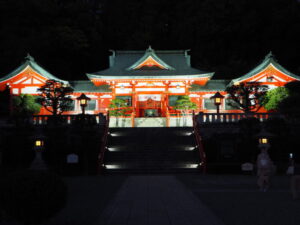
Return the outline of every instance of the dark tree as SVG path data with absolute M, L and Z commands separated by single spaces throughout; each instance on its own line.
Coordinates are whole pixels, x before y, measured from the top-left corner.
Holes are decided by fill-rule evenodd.
M 41 92 L 40 97 L 41 95 L 40 101 L 42 105 L 47 111 L 51 112 L 54 116 L 59 115 L 66 111 L 70 108 L 71 104 L 73 101 L 69 95 L 73 92 L 73 89 L 70 87 L 61 82 L 54 80 L 47 80 L 45 85 L 38 89 L 38 92 Z
M 187 0 L 183 1 L 161 0 L 132 0 L 128 1 L 120 0 L 37 0 L 0 0 L 0 48 L 1 74 L 8 73 L 28 51 L 39 59 L 40 63 L 48 67 L 55 74 L 60 74 L 61 78 L 66 80 L 79 79 L 85 79 L 85 72 L 94 72 L 107 66 L 107 59 L 108 49 L 146 49 L 150 44 L 155 49 L 191 49 L 192 58 L 194 66 L 204 70 L 217 72 L 214 78 L 230 79 L 241 76 L 255 66 L 262 56 L 271 50 L 275 52 L 281 64 L 288 68 L 296 74 L 300 74 L 300 68 L 298 63 L 300 48 L 299 41 L 300 11 L 300 3 L 296 0 L 207 0 L 203 1 Z
M 232 85 L 226 88 L 226 90 L 228 93 L 230 97 L 229 98 L 235 103 L 231 103 L 232 106 L 237 106 L 246 113 L 253 112 L 257 112 L 262 106 L 262 101 L 268 89 L 267 85 L 262 85 L 258 83 L 254 82 L 249 82 L 247 83 L 241 83 L 236 85 Z
M 67 192 L 67 187 L 63 181 L 57 176 L 48 172 L 30 171 L 24 171 L 11 174 L 8 178 L 2 180 L 0 190 L 0 209 L 3 214 L 9 218 L 11 218 L 25 225 L 39 224 L 52 217 L 52 216 L 63 208 L 66 202 Z
M 287 115 L 294 117 L 299 117 L 300 115 L 300 83 L 299 81 L 295 81 L 286 84 L 285 87 L 287 89 L 288 93 L 288 97 L 287 97 L 280 102 L 278 106 L 279 111 Z
M 9 115 L 10 99 L 10 86 L 9 88 L 8 84 L 4 90 L 0 92 L 0 116 L 7 116 Z

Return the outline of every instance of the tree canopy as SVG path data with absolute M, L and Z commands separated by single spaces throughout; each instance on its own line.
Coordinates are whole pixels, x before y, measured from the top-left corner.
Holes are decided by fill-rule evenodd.
M 247 83 L 241 83 L 236 85 L 232 85 L 226 88 L 226 90 L 229 94 L 229 98 L 235 103 L 234 106 L 237 106 L 246 113 L 252 112 L 256 112 L 260 109 L 262 105 L 262 101 L 267 91 L 268 87 L 265 85 L 260 85 L 259 83 L 253 82 L 249 82 Z
M 272 110 L 278 110 L 279 105 L 283 100 L 289 96 L 289 92 L 287 88 L 283 87 L 277 87 L 277 88 L 267 91 L 267 92 L 263 100 L 263 105 L 265 109 L 269 111 Z
M 300 22 L 300 3 L 296 0 L 205 0 L 201 1 L 189 0 L 182 1 L 162 0 L 132 0 L 128 1 L 120 0 L 27 0 L 1 0 L 0 5 L 0 19 L 1 23 L 0 38 L 0 57 L 1 63 L 0 74 L 6 74 L 16 67 L 28 52 L 34 56 L 40 64 L 46 66 L 49 71 L 63 79 L 71 80 L 86 79 L 85 73 L 98 71 L 108 66 L 108 49 L 137 49 L 141 50 L 146 49 L 148 45 L 152 45 L 154 49 L 191 49 L 192 62 L 195 67 L 208 71 L 216 71 L 215 78 L 230 78 L 239 77 L 251 69 L 271 50 L 275 53 L 280 63 L 296 74 L 300 74 L 300 68 L 298 63 L 300 48 L 298 37 Z
M 195 103 L 191 101 L 189 96 L 185 95 L 183 96 L 179 96 L 175 103 L 174 109 L 180 110 L 182 113 L 187 114 L 188 111 L 191 110 L 197 109 L 197 107 L 196 103 Z
M 295 81 L 286 84 L 285 87 L 288 91 L 288 97 L 284 98 L 278 105 L 278 107 L 279 111 L 283 113 L 291 116 L 295 116 L 299 117 L 300 115 L 300 83 L 299 81 Z
M 67 198 L 67 186 L 61 178 L 51 173 L 39 171 L 35 171 L 22 171 L 13 173 L 1 180 L 0 193 L 0 210 L 5 213 L 7 217 L 12 218 L 24 225 L 33 224 L 40 224 L 48 220 L 65 206 Z
M 12 98 L 12 102 L 13 110 L 14 115 L 21 116 L 27 116 L 39 113 L 42 106 L 38 102 L 38 96 L 35 96 L 27 94 L 20 94 L 19 96 L 15 96 Z
M 109 106 L 109 110 L 110 116 L 114 116 L 118 117 L 126 115 L 126 111 L 127 112 L 129 111 L 127 103 L 124 99 L 123 99 L 116 98 L 112 100 Z
M 38 89 L 38 92 L 40 92 L 40 102 L 45 109 L 50 112 L 55 116 L 61 114 L 66 111 L 69 110 L 73 101 L 70 95 L 73 91 L 72 87 L 67 86 L 63 83 L 55 80 L 47 80 L 46 83 L 42 87 Z
M 0 116 L 8 116 L 9 114 L 10 108 L 9 110 L 10 100 L 10 87 L 7 85 L 3 91 L 0 91 Z

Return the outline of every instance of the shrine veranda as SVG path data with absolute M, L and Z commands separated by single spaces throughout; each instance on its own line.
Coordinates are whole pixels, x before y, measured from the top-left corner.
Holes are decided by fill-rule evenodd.
M 33 57 L 27 56 L 24 63 L 7 75 L 0 77 L 0 91 L 3 91 L 8 85 L 12 96 L 23 94 L 39 95 L 37 89 L 45 84 L 46 80 L 53 79 L 64 83 L 72 87 L 75 91 L 70 95 L 73 100 L 72 109 L 64 113 L 73 115 L 81 113 L 81 108 L 77 98 L 83 93 L 91 99 L 88 104 L 85 110 L 86 114 L 107 114 L 111 100 L 117 98 L 123 99 L 127 102 L 128 112 L 126 116 L 122 120 L 126 127 L 130 127 L 133 120 L 137 121 L 141 126 L 149 124 L 143 118 L 150 118 L 159 126 L 183 126 L 183 122 L 178 119 L 182 117 L 179 111 L 174 109 L 175 103 L 179 96 L 187 95 L 197 106 L 195 112 L 212 113 L 216 113 L 216 107 L 211 97 L 218 92 L 224 96 L 219 109 L 220 113 L 241 113 L 242 111 L 233 107 L 230 103 L 231 100 L 225 90 L 229 85 L 252 82 L 257 82 L 264 85 L 267 85 L 270 89 L 282 86 L 291 81 L 300 81 L 300 77 L 290 72 L 278 63 L 272 54 L 270 53 L 254 68 L 246 74 L 231 80 L 221 80 L 213 79 L 214 72 L 205 72 L 192 67 L 189 50 L 155 50 L 150 47 L 144 51 L 111 51 L 109 58 L 109 68 L 93 73 L 86 74 L 88 79 L 84 80 L 67 81 L 60 79 L 46 70 L 35 61 Z M 49 115 L 49 112 L 42 108 L 39 115 Z M 191 120 L 189 117 L 185 122 L 187 126 L 190 126 Z M 259 112 L 267 112 L 262 107 Z M 166 124 L 167 117 L 169 124 Z M 110 118 L 114 120 L 117 118 Z

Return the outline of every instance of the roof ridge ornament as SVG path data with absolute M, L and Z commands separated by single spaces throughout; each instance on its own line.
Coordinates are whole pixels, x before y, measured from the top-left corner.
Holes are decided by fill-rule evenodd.
M 144 69 L 142 68 L 149 69 L 154 69 L 171 70 L 175 70 L 174 68 L 163 61 L 160 57 L 156 55 L 155 51 L 152 48 L 150 44 L 148 48 L 146 51 L 143 56 L 127 69 L 127 70 L 131 70 Z
M 149 52 L 153 52 L 154 51 L 151 46 L 150 44 L 148 48 L 146 51 Z
M 271 50 L 266 56 L 265 59 L 274 59 L 275 58 L 273 53 L 272 52 Z
M 33 61 L 34 62 L 35 61 L 33 57 L 28 53 L 27 54 L 26 58 L 25 56 L 26 61 Z

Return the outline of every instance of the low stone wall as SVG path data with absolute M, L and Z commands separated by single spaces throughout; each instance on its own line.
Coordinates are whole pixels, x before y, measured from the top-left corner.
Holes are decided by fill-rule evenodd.
M 185 117 L 170 117 L 170 119 L 169 126 L 172 127 L 192 127 L 193 125 L 192 116 L 189 116 Z
M 128 127 L 132 127 L 131 118 L 118 118 L 118 119 L 115 117 L 110 117 L 109 126 L 110 127 L 114 128 L 115 127 L 121 127 L 125 128 Z
M 139 118 L 134 118 L 134 127 L 166 127 L 167 125 L 167 118 L 165 117 L 141 117 Z M 170 117 L 169 120 L 169 127 L 192 127 L 193 125 L 192 116 L 187 116 L 189 117 Z M 130 118 L 119 118 L 117 123 L 117 121 L 116 117 L 110 117 L 110 122 L 109 127 L 116 127 L 125 128 L 132 127 L 132 119 Z

